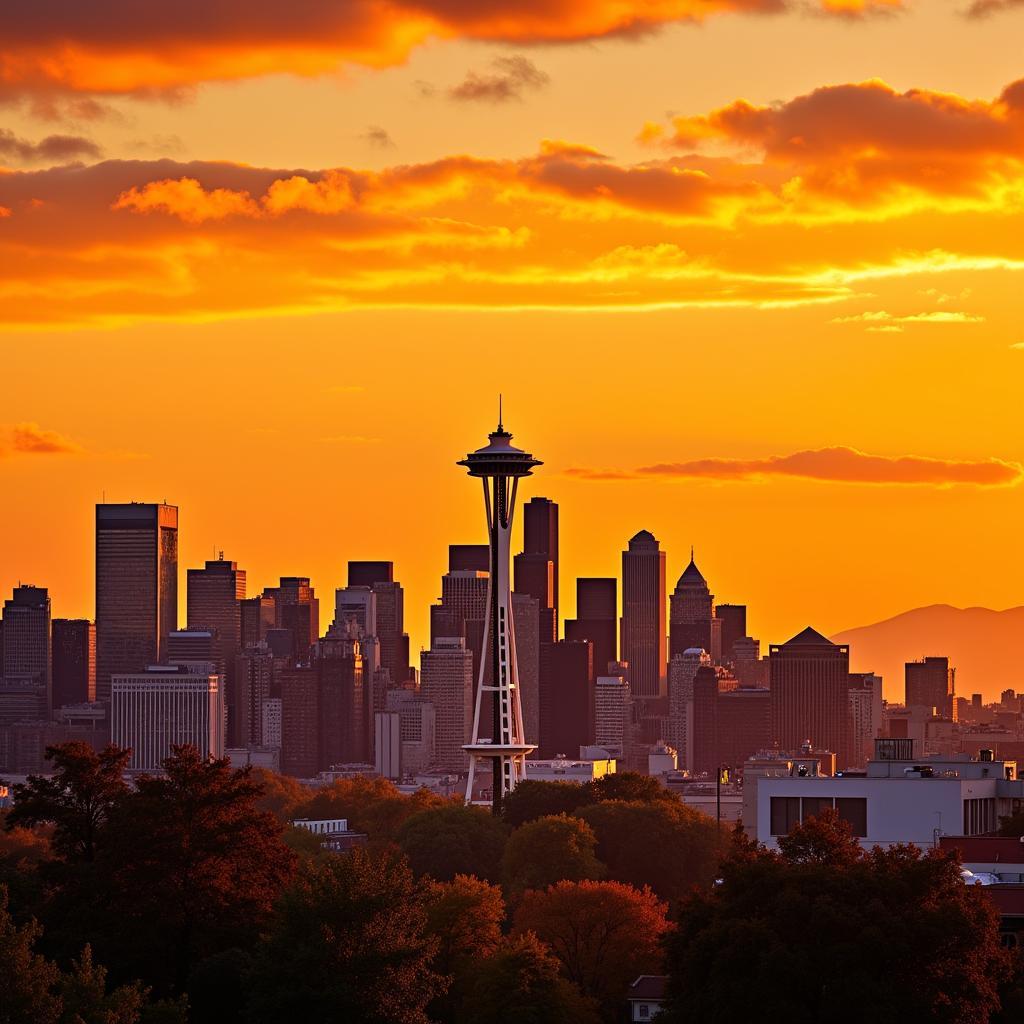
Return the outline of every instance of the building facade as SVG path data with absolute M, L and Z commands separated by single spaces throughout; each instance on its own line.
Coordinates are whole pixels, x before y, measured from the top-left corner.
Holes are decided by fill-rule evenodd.
M 621 657 L 629 666 L 632 697 L 639 699 L 662 696 L 667 688 L 666 579 L 666 557 L 655 537 L 644 529 L 632 538 L 622 556 L 622 594 Z

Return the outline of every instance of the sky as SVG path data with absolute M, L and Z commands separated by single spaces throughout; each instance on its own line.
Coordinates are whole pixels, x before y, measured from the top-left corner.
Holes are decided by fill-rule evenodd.
M 544 462 L 524 491 L 561 504 L 563 615 L 572 616 L 576 575 L 617 575 L 627 538 L 646 527 L 663 542 L 673 583 L 692 546 L 718 601 L 748 604 L 750 629 L 766 647 L 810 625 L 830 634 L 932 603 L 1001 608 L 1024 604 L 1024 474 L 1019 415 L 1024 353 L 1019 294 L 1024 281 L 1024 3 L 1007 0 L 555 0 L 299 0 L 287 5 L 192 0 L 127 16 L 124 0 L 42 0 L 0 8 L 0 594 L 22 581 L 50 587 L 55 616 L 92 616 L 94 502 L 162 499 L 179 505 L 181 576 L 221 550 L 248 572 L 250 594 L 286 575 L 311 575 L 326 621 L 349 558 L 391 558 L 404 585 L 413 650 L 425 642 L 449 543 L 483 540 L 482 500 L 455 461 L 484 442 L 503 392 L 506 427 Z

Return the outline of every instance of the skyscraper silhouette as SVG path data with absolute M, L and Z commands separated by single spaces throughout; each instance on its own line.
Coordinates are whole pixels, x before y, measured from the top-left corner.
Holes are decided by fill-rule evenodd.
M 96 592 L 97 700 L 110 701 L 112 674 L 141 673 L 162 659 L 167 637 L 177 626 L 177 550 L 178 508 L 167 504 L 128 503 L 96 505 Z
M 681 575 L 670 599 L 669 622 L 669 656 L 673 657 L 693 648 L 699 648 L 712 653 L 713 596 L 705 579 L 697 567 L 691 552 L 691 560 Z
M 621 657 L 629 664 L 631 693 L 634 698 L 661 697 L 666 691 L 666 556 L 655 537 L 648 530 L 642 530 L 629 540 L 628 549 L 622 553 L 622 598 Z

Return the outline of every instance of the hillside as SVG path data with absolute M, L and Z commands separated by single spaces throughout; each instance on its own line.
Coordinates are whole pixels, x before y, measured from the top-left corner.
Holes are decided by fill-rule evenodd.
M 850 645 L 852 671 L 874 671 L 883 675 L 886 699 L 903 701 L 904 662 L 928 656 L 948 656 L 957 670 L 956 687 L 958 696 L 969 696 L 973 692 L 982 692 L 986 701 L 997 699 L 1000 692 L 1005 688 L 1024 689 L 1024 664 L 1020 661 L 1024 646 L 1024 606 L 999 611 L 978 607 L 963 609 L 941 604 L 914 609 L 876 623 L 846 630 L 833 636 L 832 641 Z

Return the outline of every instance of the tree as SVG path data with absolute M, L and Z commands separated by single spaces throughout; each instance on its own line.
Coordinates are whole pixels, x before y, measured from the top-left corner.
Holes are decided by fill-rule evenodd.
M 982 888 L 963 885 L 956 856 L 901 845 L 865 851 L 832 810 L 797 827 L 776 853 L 738 836 L 721 869 L 721 883 L 710 890 L 694 891 L 680 908 L 678 931 L 667 940 L 669 991 L 666 1023 L 700 1020 L 713 1024 L 747 1019 L 894 1023 L 904 1021 L 973 1024 L 987 1020 L 999 1006 L 998 986 L 1008 975 L 1011 959 L 999 943 L 998 914 Z
M 561 963 L 563 974 L 580 988 L 583 994 L 597 1001 L 606 1020 L 615 1020 L 621 1012 L 628 986 L 639 974 L 660 974 L 662 959 L 661 939 L 668 929 L 667 908 L 649 888 L 638 890 L 622 883 L 591 881 L 574 882 L 562 881 L 543 891 L 526 892 L 514 916 L 515 933 L 534 932 L 551 950 Z
M 505 822 L 514 828 L 541 817 L 563 813 L 571 814 L 592 802 L 594 798 L 590 787 L 566 782 L 555 782 L 527 779 L 518 784 L 512 792 L 504 797 L 502 815 Z
M 297 809 L 311 798 L 312 789 L 296 779 L 280 773 L 261 768 L 253 767 L 251 773 L 252 780 L 261 786 L 263 791 L 256 804 L 258 810 L 271 812 L 281 824 L 286 824 L 298 816 Z
M 664 787 L 658 779 L 633 772 L 607 774 L 590 782 L 589 787 L 594 802 L 617 800 L 636 802 L 648 802 L 659 801 L 680 802 L 678 797 Z
M 502 874 L 509 893 L 518 898 L 527 889 L 542 889 L 561 880 L 575 881 L 601 878 L 606 870 L 594 853 L 597 841 L 592 828 L 580 818 L 560 814 L 535 819 L 515 829 L 507 842 L 502 864 Z
M 1000 816 L 999 823 L 998 835 L 1004 837 L 1015 838 L 1024 836 L 1024 810 L 1019 810 L 1008 816 Z
M 600 1020 L 593 1001 L 583 997 L 576 986 L 559 974 L 560 963 L 534 934 L 527 932 L 506 939 L 495 953 L 478 964 L 473 985 L 466 1000 L 464 1020 L 479 1024 L 595 1024 Z
M 660 896 L 673 904 L 684 897 L 692 887 L 710 885 L 716 876 L 718 862 L 727 845 L 727 838 L 720 833 L 714 821 L 676 800 L 658 800 L 645 803 L 609 800 L 584 808 L 578 813 L 593 829 L 598 839 L 597 856 L 608 868 L 608 877 L 641 888 L 648 884 Z
M 502 927 L 505 917 L 505 902 L 500 888 L 472 876 L 457 875 L 451 882 L 426 881 L 423 888 L 426 917 L 426 933 L 437 943 L 432 965 L 438 974 L 452 979 L 448 989 L 429 1006 L 431 1020 L 453 1022 L 466 1019 L 463 1003 L 469 986 L 479 962 L 494 953 L 502 941 Z
M 73 962 L 71 972 L 61 977 L 59 991 L 62 1008 L 59 1024 L 138 1024 L 146 1003 L 147 990 L 139 983 L 119 987 L 108 994 L 106 984 L 107 972 L 105 968 L 93 963 L 91 947 L 87 944 L 78 959 Z
M 15 826 L 8 829 L 0 827 L 0 885 L 7 885 L 12 913 L 20 920 L 40 914 L 44 898 L 44 882 L 40 868 L 50 861 L 52 854 L 50 839 L 52 828 L 45 826 L 30 828 Z
M 258 949 L 250 988 L 249 1019 L 260 1024 L 290 1024 L 294 1021 L 359 1022 L 363 1024 L 427 1024 L 426 1005 L 444 988 L 444 980 L 430 967 L 437 943 L 425 936 L 426 912 L 408 865 L 391 854 L 356 849 L 346 854 L 303 865 L 291 887 L 282 895 L 269 933 Z
M 203 759 L 193 746 L 175 746 L 163 764 L 164 776 L 140 775 L 134 792 L 120 801 L 108 825 L 108 839 L 98 865 L 101 889 L 110 912 L 105 928 L 105 960 L 131 969 L 161 990 L 185 991 L 193 962 L 218 950 L 250 943 L 294 869 L 295 856 L 282 841 L 282 828 L 270 813 L 258 811 L 255 805 L 263 790 L 248 768 L 232 770 L 227 759 Z
M 123 775 L 131 752 L 110 744 L 99 754 L 85 742 L 74 741 L 46 748 L 46 758 L 54 763 L 51 777 L 30 776 L 26 782 L 14 786 L 14 806 L 6 818 L 6 829 L 52 824 L 54 828 L 52 844 L 56 853 L 67 860 L 91 862 L 95 858 L 99 833 L 111 811 L 128 790 Z
M 8 910 L 8 897 L 6 887 L 0 887 L 0 1006 L 0 1024 L 57 1024 L 61 1010 L 61 1001 L 53 991 L 60 977 L 59 969 L 34 949 L 42 931 L 41 926 L 34 920 L 20 926 L 16 925 Z
M 483 808 L 467 806 L 459 802 L 447 802 L 440 806 L 420 811 L 405 821 L 398 832 L 398 842 L 416 875 L 428 875 L 439 880 L 450 880 L 459 874 L 470 874 L 494 882 L 500 877 L 500 865 L 507 836 L 506 825 Z

